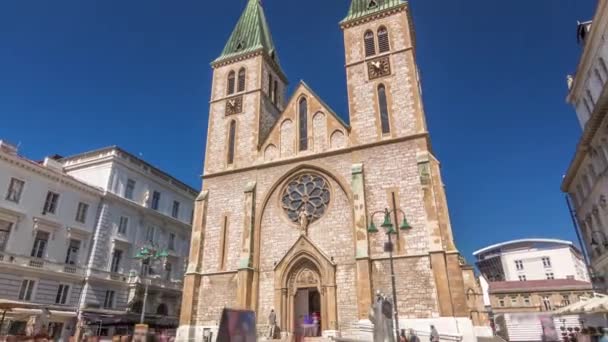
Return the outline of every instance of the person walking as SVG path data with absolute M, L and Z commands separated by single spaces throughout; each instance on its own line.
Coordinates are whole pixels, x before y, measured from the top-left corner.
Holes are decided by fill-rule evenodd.
M 416 334 L 417 333 L 413 330 L 415 329 L 410 329 L 409 332 L 409 342 L 420 342 L 420 340 Z
M 273 339 L 275 338 L 276 328 L 276 314 L 274 310 L 275 309 L 271 309 L 268 319 L 269 329 L 269 339 Z
M 409 342 L 405 334 L 405 329 L 401 329 L 401 331 L 399 337 L 399 342 Z
M 438 332 L 434 325 L 431 325 L 431 329 L 430 342 L 438 342 L 440 341 L 440 337 Z

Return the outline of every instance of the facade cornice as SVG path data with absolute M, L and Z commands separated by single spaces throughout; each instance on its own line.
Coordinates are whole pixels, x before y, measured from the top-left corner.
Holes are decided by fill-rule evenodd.
M 310 160 L 350 153 L 356 151 L 386 145 L 424 138 L 430 146 L 430 142 L 429 131 L 423 132 L 397 138 L 384 140 L 371 143 L 353 146 L 342 149 L 314 154 L 299 156 L 294 158 L 286 159 L 235 169 L 202 175 L 203 180 L 214 178 L 227 175 L 256 170 L 261 170 L 273 167 L 307 161 Z
M 567 101 L 570 103 L 574 103 L 582 90 L 588 77 L 589 71 L 594 61 L 594 58 L 597 54 L 603 39 L 602 33 L 605 31 L 605 28 L 608 24 L 608 1 L 598 1 L 597 8 L 593 19 L 593 23 L 591 26 L 591 30 L 586 40 L 581 58 L 579 62 L 572 86 L 567 97 Z
M 111 192 L 107 191 L 103 195 L 105 199 L 120 203 L 133 209 L 134 209 L 144 216 L 150 216 L 157 220 L 166 224 L 167 223 L 177 226 L 182 229 L 190 232 L 192 228 L 190 224 L 183 222 L 172 217 L 168 216 L 150 208 L 143 206 L 138 203 L 124 198 Z
M 392 7 L 383 11 L 375 12 L 368 15 L 363 16 L 353 19 L 341 22 L 340 25 L 341 28 L 344 29 L 360 25 L 365 23 L 383 18 L 406 10 L 408 6 L 407 3 L 402 3 L 404 4 L 398 6 Z
M 89 185 L 74 178 L 68 175 L 57 172 L 35 162 L 17 155 L 10 155 L 0 151 L 0 160 L 5 161 L 15 166 L 37 174 L 50 180 L 70 187 L 76 190 L 84 192 L 92 196 L 101 197 L 103 190 Z
M 591 144 L 597 133 L 605 120 L 608 109 L 608 87 L 604 87 L 601 94 L 598 99 L 590 118 L 587 122 L 577 146 L 575 155 L 568 168 L 563 180 L 561 188 L 563 192 L 569 192 L 570 187 L 576 176 L 591 147 Z
M 62 163 L 64 163 L 64 169 L 69 172 L 70 171 L 93 166 L 116 162 L 126 167 L 144 177 L 152 180 L 164 186 L 168 186 L 173 190 L 180 193 L 186 197 L 194 199 L 198 195 L 198 191 L 148 163 L 137 157 L 127 152 L 115 147 L 111 147 L 105 149 L 94 151 L 71 157 L 62 159 Z M 76 161 L 80 158 L 88 158 L 82 161 Z M 150 173 L 145 172 L 148 169 Z M 121 157 L 121 153 L 124 155 Z M 144 168 L 142 171 L 142 165 Z

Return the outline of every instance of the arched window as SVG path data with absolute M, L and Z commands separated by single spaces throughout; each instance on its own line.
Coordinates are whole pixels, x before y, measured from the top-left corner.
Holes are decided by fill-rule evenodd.
M 388 31 L 385 27 L 380 27 L 378 30 L 378 38 L 379 52 L 382 53 L 390 51 L 390 47 Z
M 308 128 L 307 121 L 308 113 L 307 100 L 304 98 L 302 98 L 299 103 L 299 150 L 304 151 L 308 149 Z
M 390 123 L 389 116 L 387 99 L 386 94 L 386 88 L 382 83 L 378 87 L 378 100 L 380 112 L 381 126 L 382 130 L 382 134 L 390 134 Z
M 244 91 L 245 89 L 246 76 L 246 72 L 244 68 L 242 68 L 239 70 L 238 79 L 238 87 L 237 91 L 240 92 Z
M 269 98 L 271 98 L 272 94 L 272 90 L 273 82 L 272 74 L 269 73 L 268 78 L 268 89 L 267 93 Z
M 274 82 L 274 88 L 273 86 L 274 91 L 273 92 L 273 96 L 272 100 L 274 104 L 277 104 L 278 100 L 278 82 L 276 79 Z
M 237 121 L 233 120 L 230 123 L 229 131 L 228 144 L 228 150 L 227 161 L 229 165 L 233 164 L 234 160 L 235 150 L 235 144 L 236 126 L 236 122 Z
M 376 54 L 376 49 L 375 44 L 374 33 L 371 31 L 367 31 L 364 36 L 365 54 L 366 57 L 372 56 Z
M 235 92 L 235 72 L 233 71 L 231 71 L 228 76 L 228 79 L 227 92 L 229 96 Z

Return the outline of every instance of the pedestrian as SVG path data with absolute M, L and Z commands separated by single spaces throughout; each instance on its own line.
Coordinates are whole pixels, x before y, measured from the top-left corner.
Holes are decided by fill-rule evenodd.
M 409 342 L 420 342 L 420 340 L 416 334 L 416 333 L 414 329 L 410 329 L 409 332 Z
M 431 325 L 431 329 L 430 342 L 438 342 L 440 341 L 440 337 L 438 332 L 434 325 Z
M 269 339 L 273 339 L 275 338 L 276 328 L 276 314 L 274 310 L 275 309 L 271 309 L 268 319 L 269 329 Z
M 401 329 L 401 331 L 399 337 L 399 342 L 409 342 L 405 334 L 405 329 Z

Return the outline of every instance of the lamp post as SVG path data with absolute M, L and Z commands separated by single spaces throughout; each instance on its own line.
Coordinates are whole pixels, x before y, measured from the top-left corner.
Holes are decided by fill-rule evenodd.
M 374 222 L 374 217 L 379 214 L 384 214 L 384 221 L 381 226 L 385 231 L 388 240 L 384 246 L 384 251 L 389 253 L 390 267 L 393 302 L 395 322 L 395 334 L 396 341 L 399 341 L 399 331 L 400 333 L 397 302 L 396 285 L 393 256 L 394 246 L 392 239 L 392 235 L 396 235 L 397 233 L 391 220 L 391 214 L 394 215 L 395 222 L 398 222 L 398 215 L 400 212 L 403 216 L 403 220 L 399 228 L 401 231 L 408 231 L 412 229 L 411 225 L 408 222 L 405 213 L 400 209 L 389 210 L 388 208 L 383 211 L 378 211 L 371 214 L 370 219 L 370 224 L 368 228 L 368 233 L 373 234 L 378 233 L 379 231 Z
M 153 262 L 161 260 L 165 260 L 168 256 L 168 252 L 164 250 L 146 247 L 142 247 L 138 252 L 135 257 L 135 259 L 140 260 L 142 265 L 140 273 L 140 278 L 144 285 L 144 295 L 142 303 L 141 313 L 140 318 L 140 324 L 144 324 L 145 319 L 146 305 L 148 295 L 149 285 L 149 279 L 143 279 L 148 276 L 150 268 Z M 147 268 L 144 268 L 144 265 L 147 265 Z

